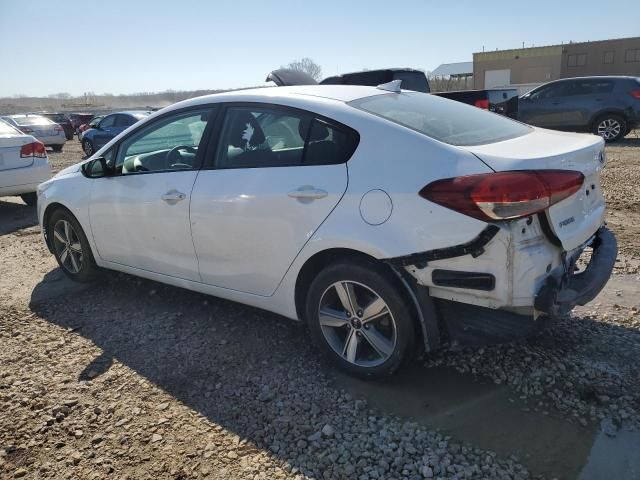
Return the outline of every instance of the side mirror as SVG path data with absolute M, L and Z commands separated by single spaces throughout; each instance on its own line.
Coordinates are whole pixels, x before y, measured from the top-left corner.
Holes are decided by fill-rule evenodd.
M 114 169 L 112 165 L 110 165 L 104 157 L 98 157 L 82 165 L 81 169 L 85 177 L 90 178 L 100 178 L 110 176 L 114 174 Z

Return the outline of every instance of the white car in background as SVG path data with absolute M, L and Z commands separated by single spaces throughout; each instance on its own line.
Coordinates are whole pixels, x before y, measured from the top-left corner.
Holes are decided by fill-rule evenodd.
M 62 151 L 64 145 L 67 140 L 63 127 L 49 119 L 43 116 L 35 114 L 18 114 L 0 117 L 24 133 L 35 137 L 47 147 L 51 147 L 54 151 L 58 152 Z
M 446 307 L 461 306 L 460 315 L 482 316 L 488 324 L 504 315 L 523 321 L 542 315 L 560 315 L 594 298 L 611 275 L 617 252 L 616 239 L 604 225 L 605 206 L 599 174 L 605 163 L 603 139 L 591 135 L 563 133 L 532 127 L 474 107 L 432 95 L 401 90 L 395 83 L 374 87 L 329 85 L 267 88 L 212 95 L 180 102 L 153 114 L 112 139 L 86 162 L 67 168 L 39 187 L 38 216 L 47 244 L 64 272 L 76 281 L 90 280 L 102 266 L 266 309 L 307 323 L 315 342 L 333 360 L 351 373 L 366 376 L 389 375 L 420 345 L 428 351 L 439 346 L 439 326 L 447 324 Z M 576 272 L 576 260 L 588 248 L 592 258 L 584 271 Z
M 0 197 L 7 196 L 20 196 L 27 205 L 35 205 L 37 198 L 37 186 L 52 177 L 45 146 L 34 137 L 23 133 L 4 121 L 0 120 Z

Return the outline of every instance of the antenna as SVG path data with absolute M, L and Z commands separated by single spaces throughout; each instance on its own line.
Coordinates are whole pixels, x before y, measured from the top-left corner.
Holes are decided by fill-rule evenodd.
M 401 93 L 401 86 L 402 80 L 394 80 L 392 81 L 387 83 L 381 84 L 376 87 L 378 89 L 387 91 L 395 93 Z

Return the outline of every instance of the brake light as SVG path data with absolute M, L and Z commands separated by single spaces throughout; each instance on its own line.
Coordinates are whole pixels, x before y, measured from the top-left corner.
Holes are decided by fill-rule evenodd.
M 635 89 L 630 92 L 630 94 L 631 96 L 636 99 L 640 99 L 640 89 Z
M 45 147 L 43 143 L 39 142 L 31 142 L 33 143 L 26 144 L 21 147 L 20 154 L 21 158 L 33 157 L 38 158 L 46 158 L 47 156 Z
M 19 127 L 22 132 L 26 134 L 30 134 L 34 132 L 34 130 L 28 127 Z
M 484 109 L 489 109 L 489 100 L 487 99 L 480 99 L 475 101 L 474 105 L 479 108 Z
M 61 125 L 56 124 L 54 127 L 54 130 L 59 132 L 62 131 L 63 131 L 63 127 L 59 126 Z
M 581 172 L 565 170 L 536 170 L 534 171 L 512 171 L 464 176 L 434 181 L 423 188 L 419 193 L 423 198 L 466 215 L 485 221 L 506 220 L 524 217 L 544 210 L 577 192 L 583 184 L 584 176 Z

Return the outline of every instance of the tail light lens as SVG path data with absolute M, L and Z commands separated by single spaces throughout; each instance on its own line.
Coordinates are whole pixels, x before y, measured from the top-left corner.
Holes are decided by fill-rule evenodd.
M 22 132 L 26 134 L 30 134 L 34 132 L 35 131 L 31 128 L 27 127 L 19 127 Z
M 581 172 L 564 170 L 538 170 L 534 171 L 512 171 L 464 176 L 440 180 L 430 183 L 419 192 L 420 196 L 430 201 L 472 217 L 485 221 L 506 220 L 527 216 L 544 210 L 577 192 L 583 184 L 584 176 Z
M 630 94 L 631 96 L 636 99 L 640 99 L 640 89 L 635 89 L 630 92 Z
M 474 105 L 479 108 L 484 109 L 489 109 L 489 100 L 487 99 L 480 99 L 475 101 Z
M 38 158 L 46 158 L 47 156 L 45 147 L 43 143 L 39 142 L 31 142 L 33 143 L 26 144 L 21 147 L 20 154 L 21 158 L 33 157 Z
M 57 124 L 54 126 L 54 130 L 58 132 L 59 132 L 63 131 L 63 127 Z

